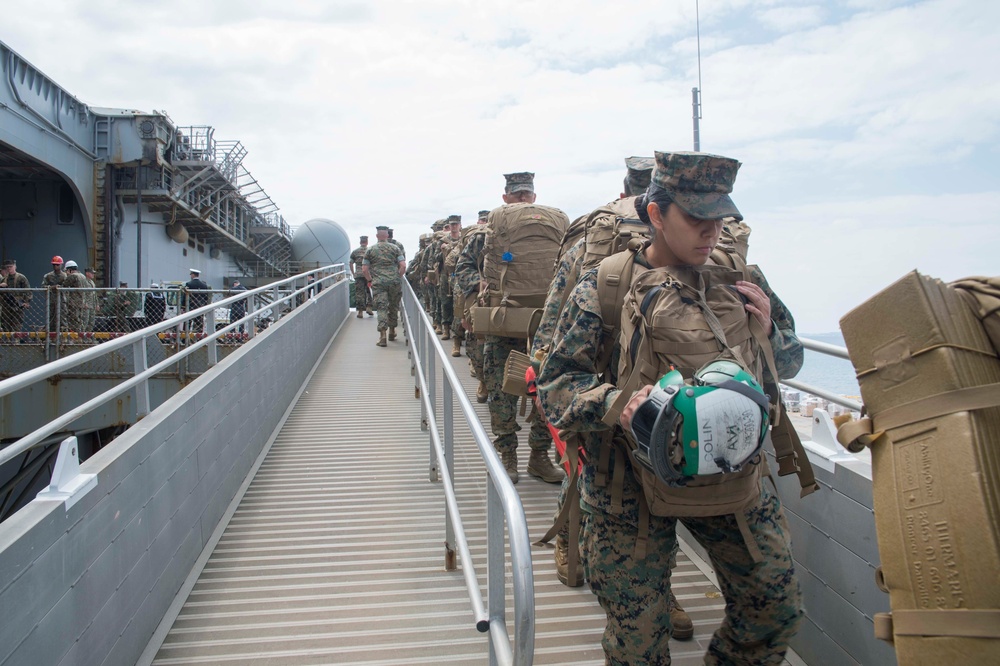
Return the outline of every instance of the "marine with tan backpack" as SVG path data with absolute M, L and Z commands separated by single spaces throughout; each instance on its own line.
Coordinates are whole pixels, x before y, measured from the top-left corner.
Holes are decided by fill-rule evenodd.
M 676 541 L 676 524 L 679 519 L 709 553 L 726 599 L 726 617 L 710 642 L 705 663 L 778 663 L 802 616 L 801 599 L 782 510 L 776 494 L 762 481 L 767 465 L 760 453 L 716 474 L 701 473 L 670 483 L 649 479 L 635 461 L 632 416 L 652 392 L 651 383 L 675 369 L 697 370 L 720 357 L 737 365 L 761 386 L 766 375 L 776 378 L 795 375 L 803 356 L 788 309 L 772 311 L 770 302 L 781 303 L 756 269 L 747 281 L 743 272 L 722 266 L 706 266 L 721 237 L 724 218 L 743 219 L 729 196 L 739 165 L 734 159 L 699 153 L 658 153 L 645 208 L 656 233 L 651 245 L 626 257 L 636 267 L 618 307 L 621 334 L 609 340 L 598 285 L 599 269 L 586 272 L 567 299 L 553 343 L 537 378 L 539 397 L 554 427 L 580 439 L 586 458 L 579 485 L 585 518 L 583 543 L 591 589 L 599 598 L 608 619 L 602 643 L 608 663 L 668 663 L 671 628 L 669 555 Z M 603 377 L 597 368 L 602 358 L 620 356 L 611 377 Z M 689 441 L 674 442 L 674 453 L 683 458 Z M 726 411 L 713 411 L 724 423 Z
M 535 204 L 534 174 L 527 172 L 505 174 L 504 206 L 490 211 L 482 253 L 484 288 L 478 296 L 486 306 L 472 308 L 472 331 L 485 334 L 484 361 L 484 377 L 488 393 L 493 443 L 512 482 L 518 481 L 517 433 L 521 428 L 517 421 L 518 396 L 503 392 L 505 366 L 512 351 L 526 352 L 530 335 L 552 278 L 554 261 L 569 221 L 565 213 L 555 208 Z M 527 419 L 530 426 L 528 441 L 531 452 L 527 466 L 528 474 L 549 483 L 559 483 L 564 475 L 551 459 L 552 438 L 533 407 Z M 460 258 L 459 267 L 467 264 Z
M 900 665 L 1000 664 L 1000 376 L 1000 278 L 971 278 L 948 284 L 913 271 L 841 318 L 841 329 L 858 377 L 866 414 L 858 421 L 842 421 L 837 438 L 852 451 L 871 447 L 874 511 L 881 564 L 877 584 L 889 594 L 891 613 L 875 616 L 876 636 L 893 643 Z
M 472 375 L 479 380 L 476 396 L 478 402 L 485 403 L 488 398 L 488 392 L 485 386 L 483 365 L 484 355 L 484 336 L 472 333 L 470 308 L 478 305 L 478 295 L 482 281 L 482 260 L 489 210 L 480 210 L 476 225 L 463 234 L 462 245 L 455 267 L 454 278 L 454 287 L 456 294 L 456 301 L 461 301 L 462 323 L 467 339 L 471 339 L 471 344 L 467 344 L 467 352 L 469 356 Z

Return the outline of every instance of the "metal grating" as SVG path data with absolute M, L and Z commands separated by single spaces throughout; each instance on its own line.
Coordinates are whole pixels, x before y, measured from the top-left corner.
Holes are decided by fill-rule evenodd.
M 476 632 L 461 572 L 444 572 L 444 503 L 440 485 L 428 482 L 428 434 L 420 432 L 420 404 L 415 398 L 403 336 L 384 350 L 375 348 L 375 320 L 351 318 L 341 331 L 277 437 L 154 660 L 154 664 L 481 664 L 487 663 L 487 636 Z M 536 609 L 535 664 L 602 664 L 601 638 L 604 615 L 588 588 L 567 589 L 556 580 L 551 551 L 539 548 L 534 553 Z M 723 612 L 724 600 L 698 567 L 683 552 L 674 575 L 676 595 L 691 613 L 696 629 L 695 641 L 671 644 L 674 664 L 699 664 Z M 456 488 L 480 581 L 485 591 L 485 478 L 478 449 L 456 419 Z M 558 488 L 530 477 L 522 470 L 520 492 L 532 537 L 542 535 L 552 519 Z M 464 356 L 452 360 L 474 402 L 475 387 Z M 486 405 L 476 405 L 481 421 L 489 423 Z

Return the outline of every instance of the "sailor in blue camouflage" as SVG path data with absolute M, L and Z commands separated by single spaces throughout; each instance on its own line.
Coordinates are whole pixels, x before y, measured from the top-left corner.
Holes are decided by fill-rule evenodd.
M 381 332 L 396 327 L 398 323 L 398 306 L 401 296 L 401 279 L 405 269 L 405 258 L 397 245 L 388 242 L 388 226 L 377 226 L 377 233 L 378 242 L 367 250 L 363 263 L 363 271 L 366 278 L 370 279 L 373 292 L 374 304 L 378 314 L 377 330 Z
M 675 518 L 647 515 L 643 494 L 630 461 L 618 446 L 608 449 L 610 438 L 624 436 L 620 421 L 612 429 L 601 420 L 620 393 L 614 376 L 617 365 L 613 359 L 607 379 L 597 374 L 596 363 L 604 335 L 597 283 L 597 268 L 586 271 L 568 298 L 559 320 L 554 343 L 542 367 L 538 382 L 539 396 L 548 419 L 559 429 L 579 432 L 588 459 L 579 483 L 584 521 L 585 572 L 606 613 L 607 623 L 602 641 L 607 664 L 669 664 L 670 610 L 670 554 L 676 546 L 676 522 L 680 519 L 708 552 L 726 600 L 726 618 L 711 640 L 705 659 L 706 664 L 780 664 L 801 619 L 801 595 L 795 574 L 788 531 L 778 498 L 761 483 L 758 501 L 740 516 L 763 557 L 758 563 L 751 557 L 735 515 Z M 693 180 L 699 189 L 667 189 L 673 201 L 685 200 L 682 210 L 693 216 L 687 206 L 703 214 L 743 218 L 728 196 L 736 170 L 694 159 L 671 162 L 669 154 L 657 153 L 657 170 L 664 170 L 660 182 L 671 182 L 663 176 L 673 176 L 689 187 L 691 171 L 702 174 Z M 766 311 L 765 302 L 771 302 L 769 334 L 780 378 L 794 377 L 802 363 L 802 347 L 796 336 L 792 316 L 756 269 L 753 275 L 755 308 Z M 643 558 L 635 555 L 640 529 L 649 529 Z M 612 478 L 621 477 L 621 497 L 612 497 Z M 611 451 L 605 467 L 597 468 L 604 449 Z M 648 267 L 644 252 L 639 252 L 635 261 Z M 650 193 L 658 187 L 655 173 Z M 692 195 L 699 191 L 711 200 Z M 672 173 L 676 169 L 688 170 L 683 174 Z

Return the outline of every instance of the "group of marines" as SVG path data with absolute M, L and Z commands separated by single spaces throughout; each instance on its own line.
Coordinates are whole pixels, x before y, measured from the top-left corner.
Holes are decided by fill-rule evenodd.
M 557 513 L 565 522 L 564 503 L 580 506 L 573 525 L 558 530 L 555 556 L 558 578 L 568 586 L 582 585 L 584 577 L 605 610 L 607 622 L 602 643 L 607 664 L 670 664 L 668 640 L 692 638 L 693 624 L 678 602 L 669 583 L 677 552 L 676 524 L 681 521 L 708 553 L 726 599 L 726 618 L 711 637 L 705 664 L 780 663 L 802 617 L 801 596 L 791 555 L 789 537 L 778 495 L 762 483 L 768 471 L 762 455 L 748 460 L 744 474 L 722 474 L 707 481 L 694 476 L 694 496 L 684 484 L 668 489 L 667 511 L 652 512 L 643 485 L 650 483 L 623 442 L 632 437 L 631 420 L 654 388 L 626 382 L 623 350 L 629 345 L 607 319 L 607 290 L 597 264 L 585 265 L 586 234 L 574 243 L 563 242 L 536 332 L 527 339 L 474 333 L 469 311 L 487 288 L 483 261 L 495 211 L 480 211 L 476 225 L 463 230 L 458 214 L 435 222 L 407 269 L 402 247 L 388 245 L 384 228 L 379 227 L 379 244 L 363 250 L 362 269 L 371 286 L 379 313 L 380 347 L 395 337 L 397 291 L 378 287 L 406 275 L 443 339 L 453 339 L 453 356 L 460 356 L 463 340 L 478 384 L 477 400 L 489 403 L 494 446 L 512 482 L 518 482 L 517 396 L 503 392 L 504 366 L 511 351 L 527 352 L 537 363 L 537 395 L 530 417 L 528 474 L 550 483 L 563 482 Z M 629 158 L 625 188 L 618 200 L 602 207 L 617 210 L 644 229 L 640 245 L 629 245 L 629 276 L 659 270 L 667 287 L 703 266 L 711 269 L 726 224 L 741 225 L 743 217 L 729 197 L 740 162 L 709 154 L 656 152 L 654 158 Z M 755 266 L 745 266 L 725 294 L 739 316 L 725 312 L 727 331 L 738 331 L 742 343 L 719 347 L 723 355 L 730 354 L 763 385 L 794 376 L 803 360 L 791 315 Z M 504 206 L 536 202 L 533 173 L 505 174 Z M 580 472 L 568 476 L 551 460 L 552 432 L 574 445 L 571 461 L 581 460 Z M 672 355 L 684 352 L 657 349 L 652 359 L 660 376 L 674 369 Z M 367 285 L 358 279 L 358 318 L 371 311 Z M 713 493 L 740 495 L 721 511 L 715 510 Z M 579 576 L 568 564 L 578 548 L 583 571 Z M 701 303 L 705 322 L 722 316 Z M 662 318 L 645 324 L 669 329 L 676 324 Z M 705 506 L 689 499 L 708 496 Z

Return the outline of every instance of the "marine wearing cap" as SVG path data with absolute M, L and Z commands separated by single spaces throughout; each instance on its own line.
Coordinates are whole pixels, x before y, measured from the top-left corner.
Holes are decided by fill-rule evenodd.
M 535 174 L 531 172 L 515 172 L 517 173 L 503 174 L 506 180 L 505 193 L 510 194 L 522 191 L 534 192 L 533 179 Z
M 651 179 L 651 187 L 665 191 L 677 205 L 690 215 L 698 219 L 719 219 L 731 217 L 741 221 L 743 217 L 730 197 L 739 167 L 741 163 L 735 159 L 705 153 L 689 152 L 664 153 L 655 151 L 655 165 Z
M 625 192 L 626 196 L 635 196 L 643 193 L 649 186 L 653 169 L 655 165 L 655 159 L 650 157 L 640 157 L 632 156 L 625 159 L 627 169 L 627 173 L 624 183 Z

